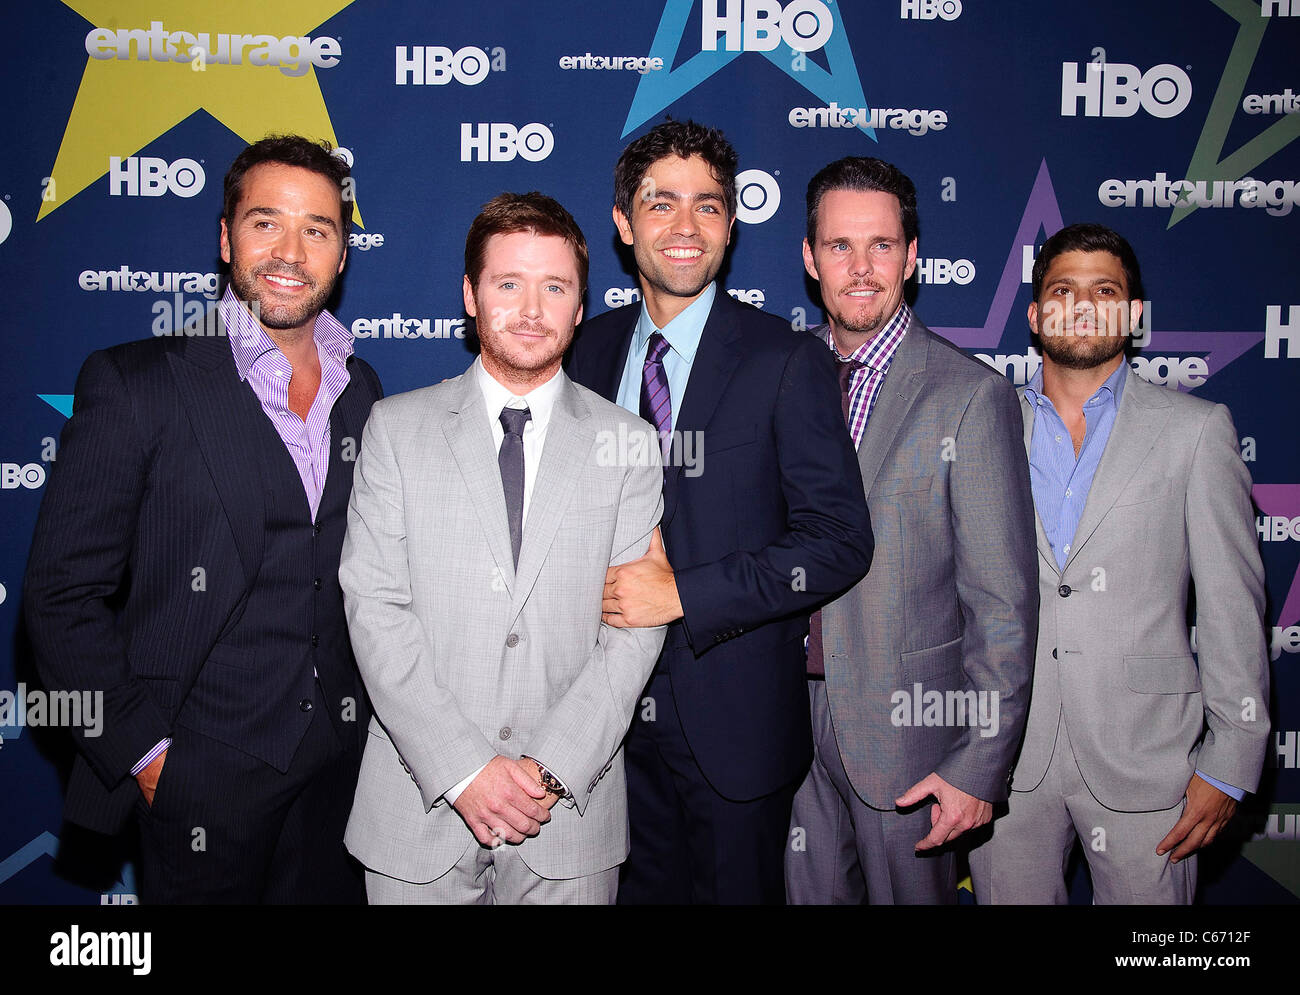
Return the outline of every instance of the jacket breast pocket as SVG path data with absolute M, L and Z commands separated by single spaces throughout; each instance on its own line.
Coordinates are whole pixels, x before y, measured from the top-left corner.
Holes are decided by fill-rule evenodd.
M 1127 685 L 1131 691 L 1149 694 L 1182 694 L 1199 692 L 1201 688 L 1198 669 L 1192 657 L 1188 655 L 1172 656 L 1127 656 L 1124 661 Z

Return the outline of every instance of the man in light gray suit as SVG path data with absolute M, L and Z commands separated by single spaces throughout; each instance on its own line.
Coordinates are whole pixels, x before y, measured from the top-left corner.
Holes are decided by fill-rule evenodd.
M 974 885 L 980 903 L 1065 903 L 1064 868 L 1077 838 L 1083 840 L 1096 904 L 1187 904 L 1195 897 L 1196 850 L 1214 840 L 1245 793 L 1256 788 L 1266 749 L 1268 680 L 1264 631 L 1264 574 L 1256 543 L 1250 486 L 1229 412 L 1223 405 L 1148 384 L 1130 370 L 1124 352 L 1142 312 L 1142 285 L 1136 255 L 1123 237 L 1099 225 L 1071 225 L 1049 238 L 1035 262 L 1029 322 L 1040 341 L 1044 365 L 1022 392 L 1024 444 L 1029 453 L 1035 505 L 1041 605 L 1034 684 L 1024 745 L 1016 765 L 1008 815 L 995 821 L 991 840 L 970 855 Z M 1189 583 L 1195 588 L 1197 656 L 1193 658 L 1187 623 Z
M 829 324 L 816 329 L 838 360 L 844 414 L 854 440 L 877 544 L 868 576 L 811 619 L 808 660 L 815 752 L 812 768 L 796 796 L 786 866 L 787 896 L 792 903 L 954 903 L 957 898 L 953 839 L 990 819 L 993 803 L 1006 798 L 1009 772 L 1026 713 L 1037 606 L 1030 487 L 1014 391 L 1007 380 L 935 335 L 913 316 L 902 293 L 915 265 L 918 230 L 915 187 L 896 167 L 876 159 L 851 157 L 832 163 L 812 178 L 807 195 L 808 223 L 803 252 L 806 269 L 819 282 Z
M 467 235 L 464 302 L 476 322 L 482 353 L 465 374 L 441 384 L 393 397 L 370 415 L 358 460 L 340 573 L 352 643 L 375 710 L 346 837 L 347 847 L 365 866 L 371 903 L 611 903 L 629 843 L 621 742 L 662 644 L 664 628 L 620 629 L 602 624 L 601 603 L 606 570 L 646 553 L 662 510 L 659 441 L 645 422 L 569 380 L 560 364 L 581 314 L 588 269 L 586 241 L 568 211 L 546 196 L 503 194 L 484 206 Z

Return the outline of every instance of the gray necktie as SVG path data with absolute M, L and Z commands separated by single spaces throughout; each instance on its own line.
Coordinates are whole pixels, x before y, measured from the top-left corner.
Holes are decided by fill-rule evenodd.
M 531 418 L 531 410 L 506 407 L 501 410 L 499 419 L 505 433 L 499 452 L 498 461 L 508 517 L 510 536 L 514 563 L 517 568 L 521 545 L 525 467 L 522 433 L 526 424 Z

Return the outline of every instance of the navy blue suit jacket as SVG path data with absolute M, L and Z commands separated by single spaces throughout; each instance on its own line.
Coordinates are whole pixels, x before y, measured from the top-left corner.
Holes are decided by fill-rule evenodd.
M 811 737 L 805 676 L 805 639 L 810 611 L 851 587 L 868 571 L 874 543 L 856 454 L 843 420 L 835 364 L 823 341 L 751 306 L 739 303 L 719 288 L 693 363 L 683 404 L 674 399 L 675 431 L 698 432 L 702 459 L 696 468 L 666 467 L 662 532 L 685 616 L 669 628 L 660 665 L 669 673 L 684 734 L 707 780 L 722 796 L 740 801 L 761 797 L 803 777 L 811 758 Z M 614 401 L 641 306 L 635 304 L 592 318 L 581 327 L 570 361 L 571 378 Z
M 120 830 L 141 793 L 129 771 L 173 726 L 188 704 L 182 723 L 286 770 L 309 720 L 298 703 L 312 694 L 312 663 L 294 659 L 248 661 L 221 642 L 236 627 L 276 629 L 276 620 L 247 619 L 244 612 L 263 557 L 265 460 L 288 457 L 259 447 L 271 429 L 250 386 L 239 379 L 227 336 L 179 334 L 122 345 L 91 354 L 77 379 L 74 413 L 65 427 L 37 522 L 24 588 L 26 616 L 39 673 L 48 688 L 102 691 L 104 725 L 98 738 L 73 729 L 79 747 L 67 791 L 65 818 L 103 833 Z M 319 548 L 323 612 L 312 624 L 331 634 L 328 652 L 310 654 L 328 699 L 355 698 L 358 714 L 350 734 L 360 746 L 368 720 L 365 694 L 351 654 L 337 581 L 338 549 Z M 355 455 L 371 404 L 383 394 L 377 376 L 363 360 L 349 359 L 350 382 L 332 409 L 330 462 L 323 501 L 347 503 Z M 323 542 L 341 548 L 343 525 L 335 537 L 315 532 Z

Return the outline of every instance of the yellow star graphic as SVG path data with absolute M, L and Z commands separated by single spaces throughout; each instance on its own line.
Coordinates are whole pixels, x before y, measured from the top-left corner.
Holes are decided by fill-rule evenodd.
M 208 63 L 199 71 L 191 61 L 138 60 L 136 42 L 131 43 L 129 59 L 89 57 L 51 174 L 56 197 L 42 200 L 37 221 L 106 174 L 110 156 L 129 157 L 196 111 L 204 110 L 250 144 L 270 133 L 296 133 L 338 144 L 313 65 L 308 61 L 303 75 L 287 75 L 273 58 L 269 65 Z M 310 36 L 314 29 L 350 4 L 353 0 L 229 0 L 216 6 L 205 0 L 63 0 L 95 28 L 149 31 L 152 22 L 160 21 L 167 33 L 183 31 L 195 36 L 206 31 L 215 50 L 218 34 L 271 35 L 277 38 Z M 177 42 L 170 49 L 179 54 L 185 43 Z M 362 224 L 354 203 L 355 223 Z

